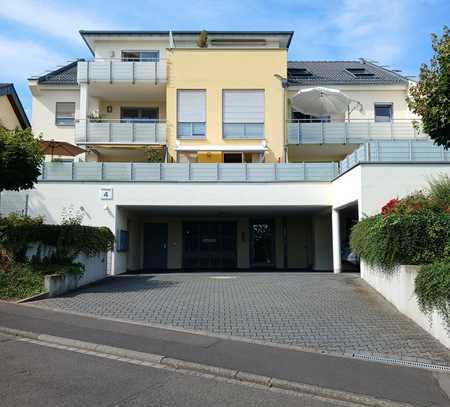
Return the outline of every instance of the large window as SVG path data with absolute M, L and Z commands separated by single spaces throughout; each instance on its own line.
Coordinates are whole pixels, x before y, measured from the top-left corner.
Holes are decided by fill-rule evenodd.
M 206 92 L 203 90 L 178 90 L 177 95 L 177 137 L 180 138 L 194 139 L 203 138 L 206 136 Z
M 392 121 L 393 111 L 393 105 L 389 103 L 385 103 L 387 104 L 375 104 L 374 108 L 375 116 L 375 122 L 390 122 Z
M 158 120 L 159 116 L 159 109 L 156 107 L 121 107 L 121 122 L 154 122 Z
M 154 62 L 158 62 L 160 58 L 160 56 L 159 51 L 142 51 L 138 50 L 136 51 L 122 51 L 122 61 L 147 62 L 145 61 Z
M 58 126 L 73 126 L 75 123 L 75 102 L 56 102 L 55 124 Z
M 227 90 L 223 92 L 223 138 L 228 139 L 264 139 L 264 90 Z

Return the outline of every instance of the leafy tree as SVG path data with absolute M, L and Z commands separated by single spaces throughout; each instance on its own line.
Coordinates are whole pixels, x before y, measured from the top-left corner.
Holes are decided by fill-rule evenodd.
M 432 34 L 432 47 L 434 52 L 430 66 L 423 64 L 420 70 L 419 80 L 417 84 L 411 88 L 410 95 L 407 100 L 410 109 L 415 113 L 421 116 L 424 130 L 438 145 L 442 145 L 446 148 L 450 148 L 450 47 L 449 30 L 448 26 L 444 26 L 442 38 L 439 38 L 436 34 Z
M 28 189 L 32 188 L 37 179 L 40 174 L 40 168 L 43 162 L 44 157 L 39 144 L 39 139 L 34 138 L 30 129 L 20 130 L 22 129 L 10 130 L 0 127 L 0 192 L 4 190 L 13 190 Z

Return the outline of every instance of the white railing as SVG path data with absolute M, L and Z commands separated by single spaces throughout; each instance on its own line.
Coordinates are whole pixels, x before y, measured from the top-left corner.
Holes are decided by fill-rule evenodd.
M 77 144 L 157 144 L 162 145 L 166 144 L 166 121 L 137 121 L 133 120 L 129 121 L 121 120 L 79 120 L 76 124 L 76 136 L 75 140 Z
M 166 82 L 167 78 L 167 65 L 165 59 L 132 61 L 126 61 L 119 59 L 102 59 L 98 58 L 93 60 L 78 61 L 77 72 L 77 79 L 78 83 L 102 82 L 103 83 L 152 83 L 156 84 L 162 82 Z
M 372 141 L 364 144 L 340 162 L 340 174 L 352 168 L 361 162 L 450 162 L 450 151 L 445 149 L 441 146 L 435 145 L 432 141 L 426 140 L 403 140 L 383 141 Z
M 288 132 L 288 144 L 336 144 L 361 143 L 372 140 L 423 139 L 428 139 L 427 135 L 415 127 L 413 120 L 401 119 L 388 122 L 376 122 L 369 120 L 362 119 L 360 120 L 356 119 L 349 122 L 330 121 L 332 122 L 314 122 L 306 120 L 292 120 L 287 122 Z
M 113 163 L 91 162 L 48 162 L 43 165 L 40 181 L 89 181 L 122 182 L 303 182 L 330 181 L 338 175 L 338 164 L 334 162 L 318 163 L 301 163 L 271 164 L 267 163 L 243 164 L 220 164 L 194 163 L 190 164 L 146 163 Z

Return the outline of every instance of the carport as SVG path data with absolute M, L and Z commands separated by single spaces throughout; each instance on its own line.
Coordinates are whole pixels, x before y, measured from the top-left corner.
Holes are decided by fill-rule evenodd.
M 191 206 L 187 207 L 123 206 L 116 209 L 116 228 L 117 244 L 115 256 L 120 265 L 119 272 L 132 271 L 209 271 L 216 270 L 241 271 L 256 270 L 260 271 L 272 270 L 332 271 L 332 260 L 331 208 L 324 206 L 291 206 L 273 208 L 265 207 L 211 207 Z

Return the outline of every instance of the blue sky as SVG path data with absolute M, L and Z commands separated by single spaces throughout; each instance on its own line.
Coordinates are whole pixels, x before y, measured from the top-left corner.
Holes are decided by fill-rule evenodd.
M 428 62 L 431 55 L 430 32 L 442 33 L 442 25 L 450 23 L 450 2 L 446 0 L 330 0 L 326 1 L 296 0 L 229 0 L 225 1 L 203 0 L 173 0 L 161 1 L 147 0 L 69 1 L 0 0 L 0 82 L 14 82 L 28 115 L 31 117 L 31 98 L 26 79 L 32 75 L 44 73 L 79 57 L 89 57 L 89 53 L 77 31 L 82 29 L 198 30 L 294 30 L 295 34 L 289 53 L 289 59 L 326 60 L 368 58 L 402 71 L 409 75 L 417 75 L 421 62 Z

